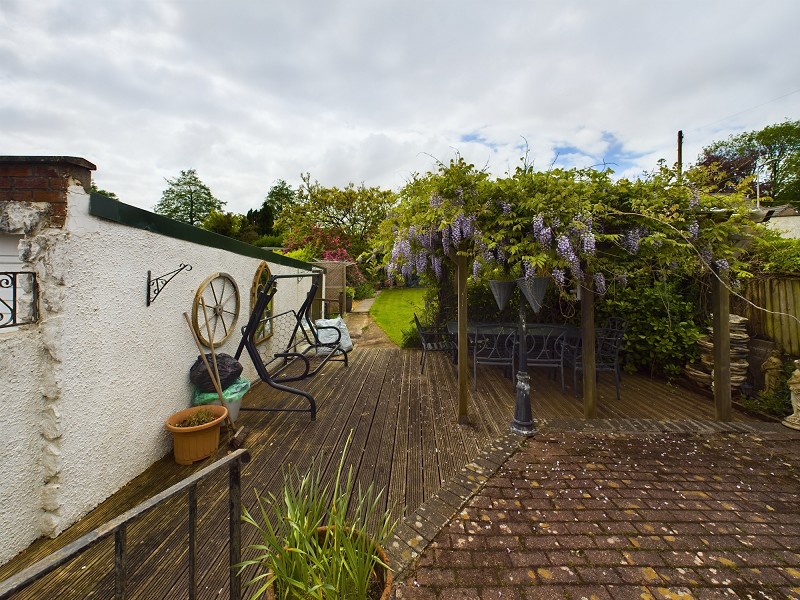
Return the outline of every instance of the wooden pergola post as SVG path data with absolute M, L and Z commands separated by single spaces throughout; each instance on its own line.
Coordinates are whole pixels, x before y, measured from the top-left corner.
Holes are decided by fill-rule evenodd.
M 714 362 L 713 378 L 715 410 L 715 420 L 720 421 L 731 421 L 731 403 L 730 336 L 729 320 L 730 314 L 730 297 L 727 285 L 727 271 L 722 271 L 713 265 L 712 290 Z
M 468 400 L 469 396 L 468 385 L 468 359 L 467 298 L 468 256 L 456 255 L 454 259 L 457 269 L 457 291 L 458 349 L 458 387 L 459 399 L 458 420 L 459 424 L 468 424 Z
M 592 280 L 587 277 L 587 282 L 579 284 L 581 288 L 581 325 L 582 347 L 583 377 L 584 419 L 597 419 L 597 396 L 595 354 L 595 344 L 594 293 Z

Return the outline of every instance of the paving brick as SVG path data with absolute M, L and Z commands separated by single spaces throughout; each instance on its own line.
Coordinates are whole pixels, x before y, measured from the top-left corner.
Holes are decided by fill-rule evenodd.
M 514 588 L 502 587 L 497 588 L 491 587 L 486 587 L 481 590 L 481 600 L 521 600 L 524 598 L 523 594 L 523 590 Z
M 539 432 L 487 479 L 480 476 L 493 470 L 519 443 L 518 438 L 506 440 L 460 475 L 435 502 L 415 516 L 435 527 L 454 502 L 465 502 L 463 512 L 442 529 L 417 562 L 416 570 L 401 574 L 401 580 L 418 574 L 417 586 L 399 583 L 396 598 L 598 598 L 740 598 L 800 597 L 800 480 L 785 461 L 775 459 L 775 441 L 749 433 L 753 428 L 696 422 L 662 424 L 644 420 L 615 420 L 598 422 L 560 421 L 560 427 L 573 426 L 576 430 Z M 784 447 L 796 453 L 796 440 L 787 440 Z M 624 427 L 633 434 L 614 431 L 613 427 Z M 781 432 L 760 424 L 764 432 Z
M 475 588 L 450 588 L 452 589 L 445 590 L 438 596 L 439 600 L 480 600 L 481 596 L 479 590 Z

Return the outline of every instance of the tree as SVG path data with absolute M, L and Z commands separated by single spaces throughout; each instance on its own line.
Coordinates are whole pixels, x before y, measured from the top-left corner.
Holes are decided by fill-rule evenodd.
M 273 235 L 278 233 L 274 226 L 275 220 L 284 206 L 289 206 L 295 202 L 295 192 L 284 180 L 279 179 L 270 189 L 260 209 L 254 210 L 249 210 L 246 215 L 247 221 L 253 225 L 257 231 L 259 235 Z
M 699 159 L 699 164 L 705 166 L 715 165 L 720 173 L 719 191 L 728 192 L 750 177 L 757 181 L 765 174 L 766 182 L 753 184 L 755 195 L 762 196 L 769 195 L 776 203 L 785 204 L 790 203 L 800 207 L 800 121 L 788 121 L 768 126 L 761 130 L 746 132 L 712 144 L 704 149 Z
M 253 225 L 247 219 L 245 215 L 237 214 L 230 212 L 213 211 L 202 223 L 202 227 L 206 230 L 251 244 L 257 240 L 259 236 Z
M 194 225 L 200 224 L 214 211 L 220 211 L 226 203 L 214 197 L 208 187 L 198 177 L 195 169 L 190 169 L 186 171 L 182 170 L 179 177 L 172 179 L 165 178 L 169 186 L 164 191 L 161 199 L 154 208 L 154 212 Z
M 108 191 L 97 187 L 96 183 L 93 180 L 91 183 L 91 191 L 102 195 L 112 199 L 119 200 L 118 196 L 113 192 Z
M 291 246 L 292 241 L 299 242 L 321 231 L 348 240 L 350 256 L 357 256 L 369 248 L 370 238 L 374 235 L 396 201 L 396 195 L 392 192 L 375 187 L 367 188 L 363 183 L 357 188 L 352 182 L 342 189 L 335 187 L 323 187 L 316 181 L 311 181 L 309 173 L 302 176 L 303 182 L 297 192 L 295 200 L 281 205 L 281 211 L 276 225 L 287 230 L 287 247 Z

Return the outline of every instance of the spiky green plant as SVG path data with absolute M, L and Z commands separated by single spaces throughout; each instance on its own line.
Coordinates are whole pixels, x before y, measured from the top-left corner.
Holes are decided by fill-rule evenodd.
M 352 439 L 351 431 L 339 462 L 331 494 L 330 485 L 323 482 L 322 458 L 315 460 L 307 472 L 302 475 L 293 465 L 284 470 L 283 486 L 279 498 L 270 493 L 266 497 L 257 493 L 258 513 L 254 516 L 243 507 L 243 522 L 257 529 L 261 543 L 248 546 L 259 554 L 237 566 L 242 570 L 249 565 L 258 566 L 258 573 L 245 584 L 252 591 L 251 600 L 262 597 L 271 585 L 278 600 L 303 599 L 329 600 L 367 599 L 374 584 L 376 567 L 389 569 L 377 553 L 376 548 L 385 544 L 395 526 L 388 510 L 380 514 L 379 504 L 383 491 L 376 491 L 373 482 L 364 490 L 360 484 L 354 492 L 355 485 L 352 466 L 345 471 L 345 458 Z

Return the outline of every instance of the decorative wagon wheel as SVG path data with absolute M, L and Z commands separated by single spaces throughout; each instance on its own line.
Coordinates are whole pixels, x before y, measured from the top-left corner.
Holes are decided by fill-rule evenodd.
M 196 333 L 203 344 L 210 347 L 212 341 L 215 348 L 223 343 L 233 331 L 239 315 L 240 305 L 240 299 L 238 287 L 232 276 L 226 273 L 214 273 L 203 282 L 198 289 L 195 298 L 192 311 L 192 323 Z M 211 340 L 207 339 L 209 328 L 211 332 Z M 205 314 L 201 305 L 201 298 L 205 306 Z
M 266 261 L 262 261 L 257 269 L 255 273 L 251 290 L 251 312 L 255 307 L 259 293 L 264 290 L 268 281 L 271 276 L 271 272 Z M 273 299 L 268 304 L 262 315 L 259 315 L 259 325 L 254 336 L 254 340 L 256 344 L 262 343 L 273 336 L 272 322 L 266 319 L 273 314 Z

